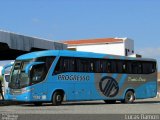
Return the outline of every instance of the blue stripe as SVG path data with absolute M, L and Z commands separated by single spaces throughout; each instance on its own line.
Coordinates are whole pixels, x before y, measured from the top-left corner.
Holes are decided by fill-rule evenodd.
M 108 75 L 107 74 L 107 73 L 102 73 L 102 78 Z
M 109 56 L 110 59 L 114 59 L 114 56 Z
M 125 56 L 120 56 L 120 59 L 123 59 L 121 60 L 125 59 Z
M 117 75 L 116 73 L 112 75 L 112 78 L 116 79 L 118 75 L 118 73 Z

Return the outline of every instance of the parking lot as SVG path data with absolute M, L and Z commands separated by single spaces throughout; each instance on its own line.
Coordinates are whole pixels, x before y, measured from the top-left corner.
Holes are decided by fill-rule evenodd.
M 0 113 L 6 113 L 25 114 L 140 114 L 138 113 L 147 114 L 159 114 L 160 108 L 160 98 L 151 98 L 153 99 L 138 100 L 133 104 L 122 104 L 119 102 L 118 102 L 115 104 L 106 104 L 102 101 L 90 101 L 72 102 L 65 102 L 60 106 L 52 106 L 52 104 L 43 104 L 43 106 L 35 106 L 32 104 L 27 104 L 9 105 L 1 105 L 0 108 Z
M 160 98 L 151 98 L 153 99 L 136 100 L 135 103 L 131 104 L 120 104 L 122 103 L 118 102 L 115 104 L 106 104 L 102 101 L 91 101 L 71 102 L 65 102 L 60 106 L 52 106 L 52 104 L 43 104 L 43 106 L 35 106 L 32 104 L 15 104 L 9 105 L 1 104 L 0 109 L 0 119 L 5 120 L 33 120 L 67 120 L 65 119 L 74 120 L 101 120 L 105 120 L 106 118 L 111 120 L 120 119 L 118 120 L 130 119 L 130 115 L 135 115 L 142 119 L 144 119 L 140 117 L 143 115 L 149 115 L 157 117 L 158 120 L 160 119 Z M 135 117 L 136 116 L 131 116 L 131 117 Z

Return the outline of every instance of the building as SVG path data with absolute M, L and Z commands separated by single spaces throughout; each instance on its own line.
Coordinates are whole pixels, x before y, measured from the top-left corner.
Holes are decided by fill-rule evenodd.
M 17 57 L 23 54 L 35 51 L 46 50 L 62 50 L 67 49 L 67 45 L 59 42 L 55 42 L 54 40 L 48 40 L 40 38 L 34 37 L 32 37 L 15 33 L 4 31 L 0 30 L 0 60 L 13 60 Z
M 51 50 L 49 49 L 56 50 L 63 50 L 67 49 L 67 45 L 63 43 L 58 42 L 51 40 L 41 39 L 43 38 L 32 37 L 15 33 L 6 31 L 0 30 L 0 66 L 0 74 L 1 76 L 1 71 L 4 65 L 5 64 L 1 64 L 1 60 L 14 60 L 19 56 L 23 54 L 35 51 L 46 50 Z M 9 64 L 9 62 L 7 61 L 4 63 Z
M 2 73 L 3 66 L 0 66 L 0 75 L 1 77 Z
M 99 53 L 110 54 L 123 56 L 140 57 L 142 57 L 137 55 L 136 56 L 134 49 L 134 41 L 128 38 L 102 38 L 98 39 L 94 39 L 80 40 L 74 40 L 64 41 L 64 43 L 68 44 L 68 49 L 70 50 L 83 51 Z

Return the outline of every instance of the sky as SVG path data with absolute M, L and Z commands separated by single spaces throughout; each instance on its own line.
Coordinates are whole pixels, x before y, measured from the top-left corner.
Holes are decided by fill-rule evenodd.
M 126 37 L 134 40 L 136 53 L 140 54 L 144 57 L 155 58 L 160 65 L 160 10 L 160 0 L 0 0 L 0 29 L 21 34 L 53 40 L 59 41 L 60 40 L 76 40 L 83 39 L 102 38 L 119 37 L 121 38 Z

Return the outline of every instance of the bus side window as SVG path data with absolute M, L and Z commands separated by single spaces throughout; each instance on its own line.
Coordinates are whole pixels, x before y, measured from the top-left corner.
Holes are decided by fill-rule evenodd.
M 127 73 L 127 63 L 125 62 L 123 62 L 122 67 L 122 73 Z
M 108 73 L 111 73 L 111 62 L 107 61 L 106 66 L 107 71 L 106 69 L 107 74 Z
M 127 66 L 126 61 L 119 60 L 118 62 L 117 60 L 117 72 L 120 73 L 127 73 Z
M 62 62 L 61 57 L 58 61 L 54 71 L 55 74 L 58 74 L 62 72 L 62 67 L 61 66 Z
M 51 66 L 55 58 L 56 57 L 54 57 L 50 56 L 52 57 L 47 57 L 46 60 L 46 68 L 48 71 Z
M 156 69 L 155 64 L 154 62 L 143 62 L 143 73 L 146 74 L 150 74 L 154 72 L 155 72 Z
M 90 65 L 91 69 L 90 67 L 92 73 L 93 71 L 94 73 L 94 63 L 95 62 L 91 61 Z
M 149 74 L 150 73 L 149 69 L 150 70 L 152 69 L 149 67 L 151 67 L 148 62 L 143 62 L 143 73 L 145 74 Z
M 138 63 L 138 74 L 142 74 L 143 73 L 142 64 L 140 63 Z
M 94 64 L 93 60 L 90 59 L 80 58 L 77 60 L 77 71 L 80 72 L 93 72 L 94 70 Z
M 132 63 L 132 72 L 133 74 L 137 74 L 138 72 L 138 67 L 136 63 Z
M 61 65 L 61 66 L 63 70 L 61 71 L 66 72 L 74 72 L 75 70 L 75 59 L 73 58 L 63 58 Z
M 111 62 L 111 73 L 116 73 L 117 71 L 117 67 L 116 62 L 117 61 L 113 60 Z
M 152 73 L 156 71 L 157 67 L 156 69 L 156 62 L 152 62 Z
M 44 68 L 45 70 L 44 69 L 45 72 L 49 70 L 55 58 L 55 56 L 48 56 L 46 57 L 40 57 L 36 59 L 36 61 L 41 62 L 45 62 Z M 25 66 L 27 65 L 22 65 Z
M 135 74 L 142 74 L 142 64 L 139 62 L 135 62 L 133 63 L 132 64 L 132 73 Z
M 78 58 L 76 59 L 77 63 L 76 61 L 77 65 L 76 64 L 77 67 L 77 72 L 82 72 L 83 68 L 80 58 Z
M 100 72 L 105 73 L 106 73 L 107 69 L 107 67 L 106 60 L 100 60 Z
M 97 60 L 94 61 L 94 67 L 95 65 L 94 72 L 97 73 L 101 73 L 102 72 L 102 68 L 101 61 L 97 59 Z
M 73 58 L 61 57 L 58 62 L 54 71 L 54 73 L 59 74 L 59 73 L 68 72 L 74 72 L 75 70 L 75 59 Z

